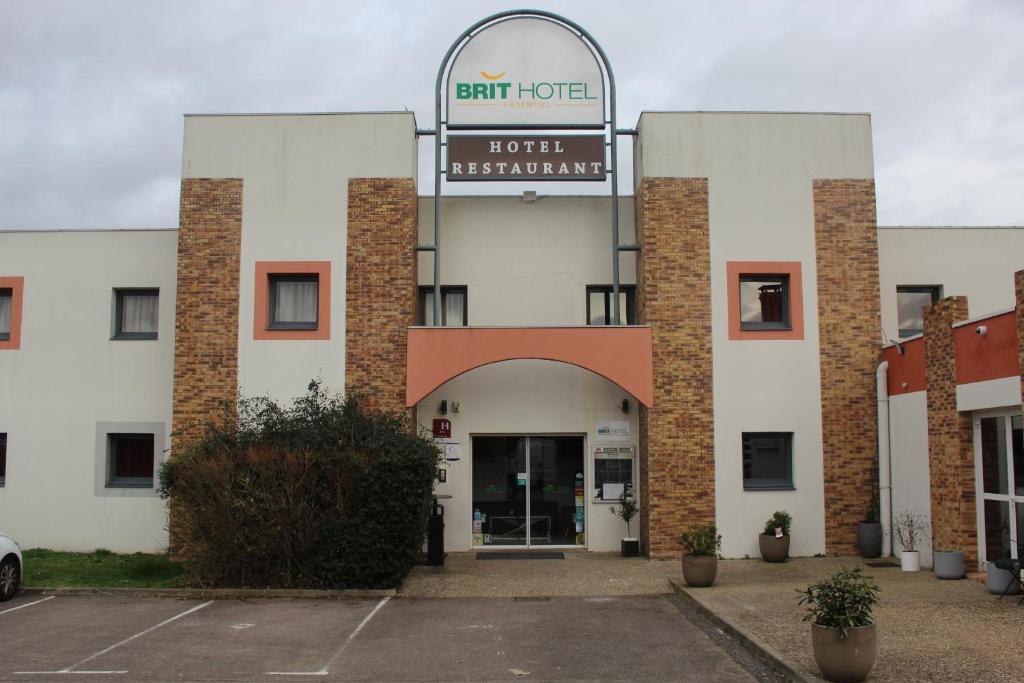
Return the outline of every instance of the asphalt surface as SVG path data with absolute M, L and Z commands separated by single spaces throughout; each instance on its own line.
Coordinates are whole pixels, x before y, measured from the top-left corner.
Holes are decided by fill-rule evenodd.
M 302 600 L 281 599 L 200 601 L 162 598 L 41 596 L 25 595 L 0 605 L 0 680 L 87 680 L 91 681 L 180 680 L 296 681 L 347 680 L 425 681 L 440 680 L 635 680 L 734 681 L 775 680 L 772 675 L 693 614 L 673 596 L 619 597 Z

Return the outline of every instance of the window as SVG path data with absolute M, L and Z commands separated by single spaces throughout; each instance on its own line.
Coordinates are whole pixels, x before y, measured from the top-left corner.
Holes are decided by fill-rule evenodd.
M 269 279 L 269 307 L 267 321 L 267 328 L 277 330 L 316 330 L 318 326 L 319 292 L 319 279 L 317 274 L 290 274 L 286 275 L 270 274 Z
M 154 467 L 154 434 L 108 434 L 108 470 L 107 487 L 148 488 L 153 487 Z
M 793 489 L 792 458 L 792 433 L 778 433 L 759 432 L 742 434 L 743 468 L 743 485 L 745 490 L 782 489 Z
M 921 334 L 924 328 L 924 307 L 936 303 L 942 298 L 942 287 L 937 285 L 907 285 L 905 286 L 897 286 L 898 332 L 899 337 L 903 338 Z
M 611 325 L 613 312 L 611 305 L 613 294 L 613 287 L 609 285 L 592 285 L 586 287 L 587 297 L 587 325 Z M 619 292 L 619 318 L 620 324 L 635 324 L 635 285 L 620 285 Z
M 0 291 L 0 341 L 9 341 L 11 337 L 11 325 L 13 306 L 13 290 L 10 288 L 2 288 Z
M 739 280 L 740 296 L 740 325 L 742 330 L 791 330 L 789 300 L 790 296 L 789 275 L 757 274 L 755 275 L 741 275 Z
M 159 290 L 155 288 L 145 289 L 115 289 L 115 318 L 113 339 L 120 340 L 149 340 L 158 339 Z
M 7 433 L 0 433 L 0 487 L 5 486 L 7 457 Z
M 441 306 L 442 326 L 468 326 L 468 290 L 466 286 L 441 286 Z M 421 325 L 434 326 L 434 292 L 432 286 L 421 286 L 419 290 L 419 320 Z

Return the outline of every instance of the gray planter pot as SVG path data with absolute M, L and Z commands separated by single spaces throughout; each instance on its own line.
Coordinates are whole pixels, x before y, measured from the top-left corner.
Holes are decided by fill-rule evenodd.
M 765 561 L 775 563 L 785 562 L 788 556 L 790 545 L 790 535 L 785 535 L 780 538 L 773 535 L 765 534 L 759 534 L 759 549 L 762 556 Z
M 640 557 L 640 539 L 621 539 L 621 553 L 623 557 Z
M 935 575 L 938 579 L 950 580 L 961 579 L 965 576 L 965 561 L 963 553 L 959 551 L 938 551 L 933 553 L 933 567 Z
M 712 585 L 717 575 L 717 566 L 718 558 L 715 556 L 696 556 L 684 555 L 682 559 L 682 566 L 683 576 L 687 584 L 692 587 L 707 587 Z
M 1012 572 L 997 568 L 994 562 L 986 562 L 987 586 L 991 594 L 1002 594 L 1006 588 L 1013 580 Z M 1018 594 L 1021 590 L 1019 584 L 1014 586 L 1006 593 L 1007 595 Z
M 876 558 L 881 556 L 882 548 L 882 525 L 878 522 L 860 522 L 858 526 L 858 546 L 862 557 L 867 558 Z
M 839 683 L 857 683 L 866 679 L 872 668 L 876 657 L 877 641 L 875 624 L 850 630 L 846 638 L 840 638 L 839 630 L 812 624 L 812 644 L 816 662 L 823 675 L 827 680 Z

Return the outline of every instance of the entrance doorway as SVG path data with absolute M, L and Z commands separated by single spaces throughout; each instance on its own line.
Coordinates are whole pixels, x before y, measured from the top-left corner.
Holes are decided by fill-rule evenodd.
M 982 562 L 1004 558 L 1019 558 L 1024 556 L 1024 467 L 1024 436 L 1021 414 L 1006 413 L 983 416 L 975 420 L 974 436 L 975 440 L 976 488 L 979 493 L 978 523 Z
M 584 469 L 584 444 L 582 436 L 474 436 L 472 440 L 472 523 L 473 547 L 496 546 L 530 547 L 535 546 L 585 546 Z

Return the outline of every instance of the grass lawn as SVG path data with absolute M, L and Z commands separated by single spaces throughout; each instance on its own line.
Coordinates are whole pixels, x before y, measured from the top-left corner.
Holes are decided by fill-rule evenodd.
M 22 584 L 27 587 L 118 587 L 161 588 L 178 587 L 185 568 L 179 563 L 173 562 L 165 555 L 139 553 L 129 554 L 116 554 L 106 550 L 99 550 L 89 553 L 61 552 L 44 549 L 32 549 L 24 551 L 25 572 Z

